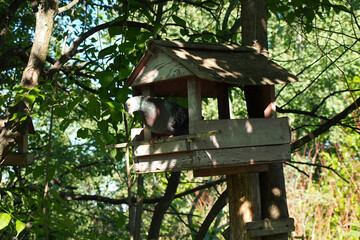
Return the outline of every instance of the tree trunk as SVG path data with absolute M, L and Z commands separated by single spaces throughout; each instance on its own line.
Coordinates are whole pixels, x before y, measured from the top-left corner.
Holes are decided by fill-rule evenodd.
M 44 67 L 52 33 L 52 30 L 54 19 L 58 11 L 58 0 L 41 0 L 37 6 L 33 8 L 36 16 L 36 25 L 33 43 L 27 66 L 24 71 L 22 76 L 21 85 L 22 86 L 30 89 L 38 85 L 40 76 Z M 23 99 L 18 105 L 10 110 L 10 117 L 11 121 L 5 120 L 3 126 L 0 126 L 0 153 L 1 157 L 0 164 L 1 166 L 1 161 L 5 158 L 17 142 L 19 138 L 24 132 L 29 121 L 20 121 L 21 118 L 25 116 L 29 116 L 32 107 Z M 18 116 L 13 119 L 14 114 L 18 114 Z

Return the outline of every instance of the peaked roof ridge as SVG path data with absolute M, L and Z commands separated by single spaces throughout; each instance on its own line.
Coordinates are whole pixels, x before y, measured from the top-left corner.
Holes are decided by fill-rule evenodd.
M 244 46 L 233 44 L 214 43 L 198 42 L 186 42 L 175 40 L 168 41 L 166 40 L 156 40 L 152 39 L 148 41 L 148 49 L 151 49 L 157 46 L 160 47 L 174 48 L 191 49 L 195 50 L 218 51 L 244 52 L 256 52 L 256 50 L 252 47 L 248 46 Z

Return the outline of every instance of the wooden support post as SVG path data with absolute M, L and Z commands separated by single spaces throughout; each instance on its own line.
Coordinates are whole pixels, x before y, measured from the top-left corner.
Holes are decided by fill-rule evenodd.
M 259 173 L 261 200 L 262 218 L 275 219 L 284 219 L 289 217 L 287 205 L 283 169 L 282 163 L 273 163 L 275 164 L 270 164 L 268 172 Z M 257 48 L 259 53 L 268 56 L 267 49 L 268 49 L 267 42 L 267 4 L 266 0 L 241 0 L 241 16 L 243 20 L 242 27 L 242 45 L 253 45 Z M 244 89 L 246 98 L 249 118 L 258 117 L 275 117 L 275 111 L 274 86 L 249 86 Z M 288 233 L 282 233 L 277 235 L 263 236 L 262 240 L 284 240 L 288 239 Z
M 256 240 L 260 240 L 260 238 L 250 238 L 246 233 L 246 223 L 253 222 L 261 219 L 261 208 L 260 195 L 259 180 L 258 173 L 246 173 L 248 174 L 243 174 L 227 175 L 226 178 L 227 182 L 227 186 L 229 193 L 229 202 L 230 224 L 230 240 L 243 240 L 247 239 Z
M 230 240 L 245 239 L 249 239 L 246 235 L 246 231 L 245 227 L 246 223 L 261 219 L 261 211 L 258 173 L 250 173 L 246 174 L 235 174 L 226 176 L 229 196 L 230 229 Z M 219 119 L 230 119 L 230 111 L 229 104 L 228 91 L 227 86 L 223 85 L 218 87 L 218 101 Z
M 188 93 L 188 104 L 189 124 L 189 133 L 194 135 L 195 131 L 194 126 L 193 127 L 193 122 L 197 121 L 202 119 L 202 115 L 201 102 L 202 101 L 201 96 L 201 82 L 200 80 L 195 78 L 190 78 L 187 83 Z

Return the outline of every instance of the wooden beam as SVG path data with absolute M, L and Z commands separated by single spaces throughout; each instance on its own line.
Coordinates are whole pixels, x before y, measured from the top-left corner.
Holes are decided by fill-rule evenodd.
M 195 129 L 191 126 L 193 126 L 192 122 L 198 121 L 202 119 L 202 115 L 201 100 L 202 102 L 201 95 L 201 82 L 200 80 L 195 78 L 190 78 L 192 79 L 189 79 L 187 84 L 188 98 L 188 104 L 189 124 L 189 133 L 191 134 L 196 133 Z
M 229 175 L 245 173 L 249 173 L 264 172 L 269 170 L 269 165 L 267 164 L 257 164 L 253 165 L 233 166 L 224 167 L 212 168 L 201 169 L 193 171 L 193 176 L 196 177 L 214 176 L 219 175 Z
M 246 223 L 247 236 L 251 237 L 256 237 L 274 235 L 291 232 L 295 230 L 294 223 L 294 219 L 292 218 L 285 218 L 287 219 L 282 219 L 272 220 L 268 219 L 259 221 L 251 222 Z
M 155 145 L 164 143 L 173 142 L 184 140 L 188 142 L 192 142 L 194 139 L 207 137 L 220 134 L 220 130 L 216 130 L 205 132 L 193 134 L 176 136 L 170 138 L 158 139 L 153 142 L 148 140 L 148 141 L 143 140 L 143 128 L 135 128 L 133 132 L 132 130 L 132 136 L 133 142 L 125 143 L 120 143 L 106 146 L 106 149 L 120 148 L 124 148 L 129 146 L 150 145 Z M 140 135 L 133 135 L 134 134 L 139 134 L 140 132 Z
M 153 96 L 153 86 L 151 85 L 145 85 L 144 87 L 143 85 L 142 91 L 142 95 L 145 96 Z M 147 140 L 151 139 L 151 131 L 147 128 L 144 126 L 144 139 Z
M 241 240 L 250 238 L 247 236 L 245 227 L 246 223 L 258 220 L 260 220 L 261 216 L 260 192 L 259 187 L 259 179 L 257 173 L 250 173 L 247 174 L 226 175 L 228 190 L 232 192 L 231 195 L 229 191 L 229 202 L 230 224 L 230 239 L 233 240 L 237 239 Z M 256 237 L 251 239 L 257 239 Z
M 247 166 L 250 165 L 270 163 L 284 161 L 284 155 L 289 155 L 290 149 L 288 145 L 277 145 L 273 146 L 263 146 L 240 148 L 236 148 L 212 150 L 204 150 L 173 152 L 165 154 L 149 155 L 136 157 L 135 173 L 149 173 L 186 170 L 215 168 L 229 166 L 234 167 L 243 165 Z
M 34 155 L 31 153 L 8 153 L 8 154 L 3 161 L 1 165 L 2 166 L 27 166 L 33 163 L 34 161 Z
M 287 118 L 272 119 L 256 118 L 251 119 L 234 119 L 208 120 L 198 121 L 194 123 L 193 128 L 198 132 L 206 132 L 214 130 L 220 131 L 221 134 L 195 139 L 191 145 L 191 150 L 203 149 L 226 148 L 270 145 L 283 144 L 290 144 L 290 128 Z
M 218 83 L 217 85 L 218 105 L 218 109 L 219 119 L 230 119 L 230 108 L 228 92 L 228 88 L 227 84 L 223 83 Z

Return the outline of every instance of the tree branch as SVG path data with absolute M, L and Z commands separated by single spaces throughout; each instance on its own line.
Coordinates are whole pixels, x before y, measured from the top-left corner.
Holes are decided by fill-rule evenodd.
M 59 14 L 68 10 L 75 6 L 76 4 L 80 2 L 80 0 L 73 0 L 72 2 L 65 6 L 59 8 L 58 13 Z
M 293 151 L 307 143 L 329 130 L 330 128 L 331 127 L 335 125 L 343 119 L 350 113 L 355 110 L 360 103 L 360 98 L 358 98 L 358 99 L 346 108 L 340 113 L 330 119 L 318 128 L 312 132 L 291 144 L 291 150 Z
M 91 29 L 84 33 L 76 40 L 74 42 L 67 52 L 59 58 L 59 59 L 46 73 L 46 75 L 50 76 L 59 71 L 67 61 L 68 61 L 77 53 L 77 49 L 80 45 L 83 42 L 89 37 L 95 33 L 113 26 L 121 26 L 126 23 L 124 21 L 120 21 L 116 22 L 110 22 L 99 25 Z M 141 23 L 129 21 L 126 24 L 129 26 L 147 29 L 151 31 L 153 28 L 152 26 L 146 23 Z
M 88 201 L 92 200 L 111 204 L 128 204 L 128 198 L 116 199 L 105 197 L 104 197 L 97 195 L 88 195 L 76 194 L 68 192 L 59 192 L 60 196 L 64 199 L 67 200 Z M 173 199 L 181 198 L 189 194 L 191 194 L 197 191 L 217 185 L 222 183 L 227 179 L 223 178 L 216 181 L 210 182 L 192 189 L 183 192 L 175 195 Z M 143 200 L 145 205 L 146 204 L 154 204 L 159 202 L 162 198 L 163 197 L 159 197 L 155 198 L 146 198 Z M 98 162 L 93 162 L 95 163 L 86 164 L 76 167 L 78 168 L 82 167 L 86 167 L 93 164 L 95 164 Z M 132 198 L 132 202 L 136 202 L 136 197 Z M 71 171 L 67 171 L 62 174 L 62 175 L 67 173 Z M 59 182 L 60 175 L 58 178 L 56 178 Z
M 280 107 L 282 108 L 289 104 L 293 100 L 301 94 L 308 90 L 319 78 L 322 74 L 326 72 L 329 68 L 343 56 L 345 55 L 345 53 L 357 43 L 357 39 L 349 48 L 345 49 L 345 51 L 340 54 L 336 59 L 325 67 L 305 88 L 299 92 L 294 95 L 296 96 L 294 96 L 284 104 Z
M 148 238 L 149 240 L 153 239 L 157 239 L 159 238 L 160 230 L 164 215 L 167 210 L 171 204 L 175 196 L 176 191 L 179 183 L 180 177 L 181 172 L 173 172 L 170 177 L 168 181 L 167 187 L 164 195 L 160 200 L 157 205 L 156 205 L 154 214 L 152 218 L 152 219 L 148 233 Z
M 228 192 L 226 189 L 220 196 L 215 203 L 206 217 L 201 226 L 195 238 L 195 240 L 198 240 L 205 239 L 206 234 L 211 224 L 220 211 L 225 207 L 228 201 Z
M 305 165 L 319 167 L 328 169 L 332 171 L 333 172 L 344 181 L 349 184 L 350 182 L 343 177 L 334 169 L 330 166 L 326 166 L 324 165 L 311 163 L 305 162 L 291 161 L 287 161 L 290 163 L 287 163 L 286 164 L 297 169 L 299 171 L 303 173 L 309 177 L 309 175 L 294 166 L 290 164 L 288 164 L 291 163 L 299 164 L 303 164 Z
M 177 216 L 182 223 L 189 228 L 192 232 L 196 232 L 194 228 L 190 225 L 188 224 L 182 219 L 181 214 L 184 215 L 184 214 L 178 212 L 176 208 L 174 206 L 170 205 L 171 208 Z

